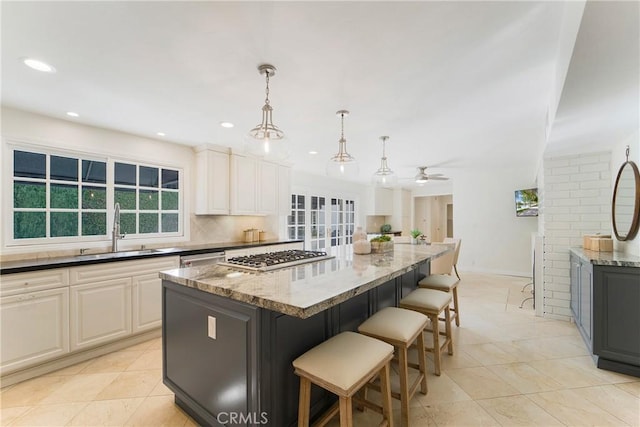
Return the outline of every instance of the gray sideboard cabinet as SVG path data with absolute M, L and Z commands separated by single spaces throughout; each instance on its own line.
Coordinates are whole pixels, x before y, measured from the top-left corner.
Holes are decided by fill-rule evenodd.
M 640 265 L 637 261 L 616 259 L 615 255 L 610 253 L 602 253 L 572 249 L 570 258 L 571 262 L 570 282 L 571 286 L 571 308 L 577 326 L 587 346 L 593 355 L 599 368 L 640 377 Z

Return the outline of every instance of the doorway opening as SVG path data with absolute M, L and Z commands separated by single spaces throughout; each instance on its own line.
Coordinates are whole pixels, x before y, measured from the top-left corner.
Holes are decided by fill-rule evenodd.
M 453 206 L 453 197 L 450 195 L 428 196 L 416 197 L 414 200 L 414 220 L 415 228 L 419 229 L 426 236 L 426 240 L 430 242 L 442 242 L 445 237 L 454 237 Z

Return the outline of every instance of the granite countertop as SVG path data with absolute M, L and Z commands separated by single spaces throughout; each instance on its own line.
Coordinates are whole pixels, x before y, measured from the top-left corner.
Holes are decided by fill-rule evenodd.
M 618 252 L 602 252 L 587 250 L 580 247 L 570 248 L 570 251 L 580 258 L 589 262 L 594 265 L 620 266 L 625 267 L 640 267 L 640 257 L 633 255 L 626 254 Z
M 344 248 L 335 258 L 269 272 L 245 272 L 218 265 L 177 269 L 160 272 L 160 278 L 188 287 L 300 318 L 307 318 L 375 287 L 416 268 L 420 264 L 431 258 L 436 258 L 451 250 L 450 246 L 405 245 L 395 244 L 393 253 L 362 255 L 353 255 L 350 247 Z
M 83 265 L 151 258 L 156 257 L 192 255 L 261 246 L 302 242 L 302 240 L 268 240 L 254 243 L 236 242 L 194 244 L 177 245 L 167 248 L 136 250 L 127 250 L 110 253 L 75 255 L 52 257 L 47 257 L 1 262 L 0 267 L 0 274 L 7 274 Z

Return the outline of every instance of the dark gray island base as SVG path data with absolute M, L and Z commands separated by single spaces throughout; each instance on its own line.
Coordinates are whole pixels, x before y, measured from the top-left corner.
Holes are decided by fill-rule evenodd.
M 243 278 L 234 277 L 234 272 L 226 267 L 209 267 L 208 271 L 192 272 L 189 280 L 181 269 L 160 273 L 163 279 L 163 381 L 175 394 L 175 402 L 202 426 L 247 425 L 292 426 L 297 424 L 299 378 L 293 372 L 292 361 L 306 351 L 342 331 L 355 331 L 358 325 L 381 308 L 397 305 L 398 301 L 416 287 L 419 279 L 429 273 L 429 259 L 439 255 L 449 248 L 420 253 L 420 249 L 399 248 L 391 258 L 372 255 L 349 260 L 339 258 L 268 273 L 248 274 Z M 291 294 L 277 302 L 288 312 L 296 294 L 307 289 L 311 292 L 317 286 L 331 286 L 334 280 L 344 280 L 341 291 L 332 290 L 324 296 L 322 292 L 313 298 L 316 302 L 293 315 L 265 308 L 265 285 L 284 286 Z M 314 386 L 311 397 L 311 414 L 316 417 L 334 402 L 334 396 Z M 215 289 L 203 290 L 203 282 L 215 276 L 208 285 L 230 274 L 233 280 Z M 247 302 L 250 287 L 255 289 L 255 300 Z M 229 293 L 233 287 L 234 299 L 212 293 Z

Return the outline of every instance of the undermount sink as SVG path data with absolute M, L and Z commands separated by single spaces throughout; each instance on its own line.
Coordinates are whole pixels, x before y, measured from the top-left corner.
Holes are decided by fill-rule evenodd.
M 161 249 L 155 249 L 133 250 L 127 251 L 109 252 L 94 254 L 88 254 L 76 255 L 75 258 L 81 260 L 97 260 L 104 259 L 121 258 L 141 255 L 157 253 L 164 253 L 176 250 L 173 248 L 163 248 Z

